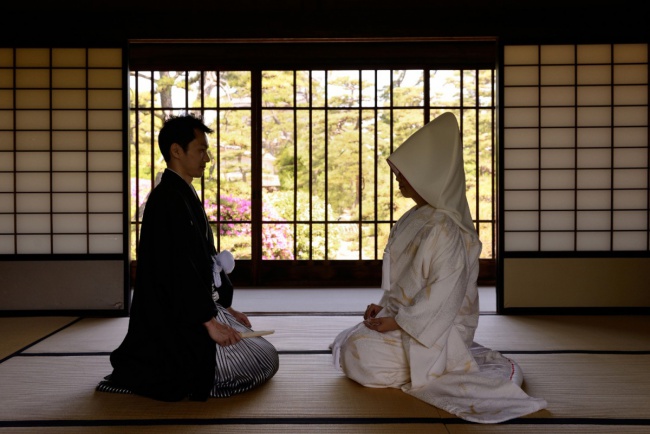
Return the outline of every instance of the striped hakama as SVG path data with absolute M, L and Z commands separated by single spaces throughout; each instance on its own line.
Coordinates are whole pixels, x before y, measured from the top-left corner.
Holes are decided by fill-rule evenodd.
M 279 359 L 277 351 L 273 345 L 262 337 L 243 338 L 237 344 L 226 346 L 216 345 L 216 365 L 214 385 L 210 393 L 211 397 L 226 397 L 248 391 L 262 384 L 274 376 L 279 368 Z M 252 330 L 240 323 L 223 307 L 217 304 L 218 310 L 216 320 L 229 325 L 241 333 Z

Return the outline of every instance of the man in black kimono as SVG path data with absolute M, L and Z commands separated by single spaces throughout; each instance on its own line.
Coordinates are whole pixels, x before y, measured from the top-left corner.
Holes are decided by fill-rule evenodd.
M 277 350 L 262 337 L 242 339 L 240 332 L 249 331 L 250 323 L 246 315 L 231 308 L 233 289 L 227 275 L 219 266 L 211 230 L 203 207 L 191 183 L 193 179 L 201 177 L 210 159 L 206 134 L 213 131 L 198 118 L 187 115 L 168 118 L 159 134 L 159 147 L 167 165 L 160 182 L 149 195 L 143 216 L 141 236 L 138 248 L 136 278 L 128 332 L 123 342 L 110 356 L 113 372 L 97 390 L 130 392 L 165 401 L 175 401 L 184 399 L 205 400 L 209 396 L 228 396 L 248 390 L 261 384 L 273 376 L 279 366 Z

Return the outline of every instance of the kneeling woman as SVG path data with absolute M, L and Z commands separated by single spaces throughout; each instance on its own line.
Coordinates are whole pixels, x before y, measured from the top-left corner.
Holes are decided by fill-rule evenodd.
M 462 149 L 457 121 L 453 114 L 445 113 L 423 127 L 403 143 L 388 159 L 402 195 L 415 201 L 415 206 L 405 213 L 392 228 L 384 254 L 382 284 L 385 293 L 378 304 L 370 304 L 365 311 L 363 322 L 340 333 L 332 346 L 335 366 L 341 369 L 350 378 L 367 387 L 394 387 L 467 420 L 486 423 L 496 423 L 534 412 L 547 406 L 544 400 L 530 397 L 520 388 L 522 377 L 518 365 L 497 352 L 476 344 L 473 340 L 479 317 L 477 279 L 482 245 L 475 230 L 467 202 Z

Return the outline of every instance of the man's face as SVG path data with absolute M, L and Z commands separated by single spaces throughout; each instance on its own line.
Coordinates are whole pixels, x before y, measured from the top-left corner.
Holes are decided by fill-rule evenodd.
M 208 144 L 206 134 L 195 128 L 195 139 L 190 142 L 186 152 L 181 152 L 179 160 L 181 173 L 182 176 L 188 176 L 192 178 L 200 178 L 203 174 L 207 163 L 210 162 L 210 157 L 208 151 Z

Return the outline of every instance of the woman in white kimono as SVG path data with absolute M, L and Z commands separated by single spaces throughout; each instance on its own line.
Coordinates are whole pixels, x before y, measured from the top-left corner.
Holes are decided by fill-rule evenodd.
M 457 121 L 453 113 L 445 113 L 424 126 L 405 141 L 387 160 L 396 177 L 402 195 L 413 199 L 417 204 L 404 214 L 393 227 L 384 253 L 382 284 L 384 294 L 380 301 L 367 307 L 363 322 L 340 333 L 332 345 L 334 364 L 350 378 L 367 387 L 394 387 L 469 421 L 484 423 L 496 423 L 535 412 L 546 407 L 546 401 L 528 396 L 520 387 L 523 378 L 517 364 L 498 353 L 473 342 L 479 316 L 477 281 L 481 244 L 473 224 L 467 201 L 462 148 Z

